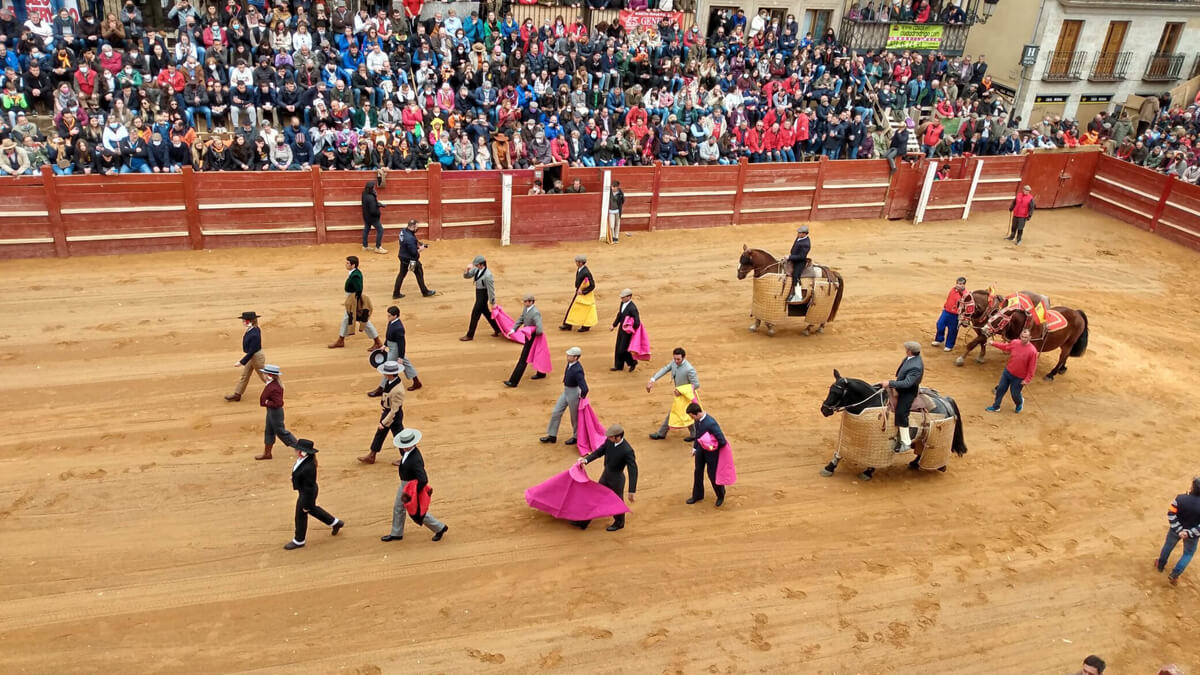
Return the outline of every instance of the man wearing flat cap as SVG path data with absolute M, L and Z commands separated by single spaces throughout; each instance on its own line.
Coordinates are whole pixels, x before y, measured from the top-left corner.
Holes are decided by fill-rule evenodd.
M 258 325 L 259 316 L 253 311 L 246 311 L 241 314 L 244 330 L 242 341 L 243 357 L 235 363 L 235 367 L 240 367 L 243 371 L 233 393 L 224 397 L 226 401 L 234 402 L 240 401 L 247 386 L 252 373 L 257 374 L 263 382 L 267 381 L 260 372 L 265 364 L 265 355 L 262 350 L 261 331 Z
M 481 317 L 485 318 L 493 329 L 493 337 L 500 337 L 500 328 L 496 322 L 491 316 L 489 305 L 495 305 L 494 279 L 484 256 L 476 256 L 462 276 L 466 279 L 472 279 L 475 291 L 475 301 L 472 311 L 468 331 L 460 340 L 465 341 L 473 340 L 478 322 Z
M 538 337 L 544 335 L 542 317 L 539 310 L 535 305 L 536 300 L 534 295 L 527 294 L 523 296 L 523 309 L 521 314 L 516 320 L 513 327 L 508 333 L 512 335 L 525 326 L 532 326 L 534 331 L 524 343 L 519 359 L 509 379 L 504 381 L 504 385 L 511 388 L 517 387 L 524 374 L 534 343 Z M 536 380 L 545 378 L 546 374 L 540 371 L 530 378 Z
M 614 357 L 614 364 L 610 371 L 622 371 L 627 365 L 631 373 L 636 368 L 637 362 L 629 350 L 632 334 L 623 330 L 623 325 L 627 318 L 632 320 L 632 327 L 635 332 L 641 325 L 639 312 L 632 298 L 632 289 L 626 288 L 621 291 L 619 310 L 609 331 L 616 330 L 617 334 Z
M 596 308 L 596 300 L 594 295 L 595 285 L 594 278 L 587 266 L 587 257 L 583 255 L 576 255 L 575 262 L 577 269 L 575 280 L 575 294 L 560 330 L 571 331 L 573 326 L 577 326 L 580 333 L 589 331 L 590 327 L 599 323 Z
M 924 370 L 920 342 L 908 341 L 903 344 L 905 351 L 905 358 L 897 369 L 895 379 L 879 383 L 879 387 L 890 387 L 896 391 L 895 421 L 899 434 L 899 441 L 895 452 L 906 452 L 911 450 L 912 432 L 909 426 L 909 415 L 911 407 L 919 392 L 920 384 L 923 378 Z
M 808 226 L 802 226 L 797 229 L 797 234 L 787 260 L 792 264 L 792 288 L 796 290 L 803 272 L 808 263 L 811 246 Z M 800 292 L 795 292 L 789 297 L 788 302 L 801 302 Z
M 600 457 L 604 457 L 604 469 L 598 483 L 610 489 L 620 497 L 624 498 L 625 478 L 625 471 L 628 470 L 629 503 L 635 502 L 638 474 L 638 469 L 634 450 L 624 438 L 625 434 L 623 427 L 617 423 L 605 430 L 606 442 L 589 454 L 579 458 L 578 464 L 585 465 Z M 625 524 L 625 514 L 617 514 L 607 530 L 611 532 L 622 529 Z M 571 523 L 582 529 L 587 527 L 589 521 L 578 521 Z
M 564 388 L 553 409 L 548 425 L 546 435 L 539 439 L 544 443 L 555 443 L 563 412 L 569 409 L 573 433 L 572 437 L 566 441 L 566 446 L 575 445 L 577 441 L 576 437 L 578 424 L 578 411 L 580 399 L 587 397 L 589 389 L 586 382 L 584 370 L 580 360 L 582 352 L 578 346 L 569 348 L 566 352 L 567 364 L 564 370 L 563 384 Z

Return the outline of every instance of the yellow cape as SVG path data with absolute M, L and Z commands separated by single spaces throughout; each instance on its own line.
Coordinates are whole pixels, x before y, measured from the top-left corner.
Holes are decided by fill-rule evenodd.
M 668 424 L 670 428 L 686 428 L 693 424 L 693 421 L 686 412 L 687 406 L 694 400 L 698 402 L 698 396 L 694 395 L 692 384 L 684 384 L 675 387 L 675 394 L 671 410 Z
M 598 316 L 596 308 L 596 301 L 594 293 L 585 294 L 577 293 L 566 315 L 565 324 L 577 327 L 590 327 L 598 324 Z

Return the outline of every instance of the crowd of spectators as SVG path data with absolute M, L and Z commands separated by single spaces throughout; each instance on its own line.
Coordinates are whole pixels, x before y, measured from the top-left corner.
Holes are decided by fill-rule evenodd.
M 457 2 L 446 13 L 421 18 L 421 0 L 407 0 L 401 9 L 364 5 L 353 13 L 339 0 L 311 11 L 307 0 L 278 1 L 271 9 L 237 0 L 197 7 L 188 0 L 176 0 L 166 15 L 174 30 L 152 31 L 133 2 L 101 20 L 88 8 L 78 22 L 66 11 L 17 23 L 9 8 L 0 11 L 0 102 L 6 117 L 0 124 L 0 174 L 28 174 L 47 164 L 57 173 L 178 172 L 184 165 L 207 171 L 422 169 L 433 162 L 452 170 L 528 167 L 563 162 L 577 166 L 722 164 L 834 158 L 888 158 L 893 165 L 910 150 L 909 135 L 928 156 L 1015 154 L 1027 148 L 1069 144 L 1078 139 L 1067 122 L 1022 136 L 992 86 L 985 59 L 843 48 L 831 28 L 819 37 L 801 33 L 795 18 L 720 9 L 706 36 L 667 17 L 660 24 L 628 31 L 616 22 L 587 26 L 581 21 L 517 22 L 505 6 Z M 877 20 L 884 11 L 919 20 L 942 15 L 940 5 L 912 0 L 851 10 L 862 20 Z M 38 110 L 51 117 L 41 127 L 32 120 Z

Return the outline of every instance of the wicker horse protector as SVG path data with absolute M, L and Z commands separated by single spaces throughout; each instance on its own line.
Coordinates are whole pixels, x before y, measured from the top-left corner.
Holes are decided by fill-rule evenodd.
M 912 452 L 896 453 L 893 449 L 895 441 L 896 430 L 889 417 L 885 421 L 886 407 L 868 408 L 858 415 L 843 412 L 836 450 L 839 456 L 860 466 L 882 468 L 897 464 L 910 462 L 914 456 Z M 947 465 L 951 450 L 955 420 L 952 416 L 942 419 L 913 415 L 912 420 L 919 428 L 918 436 L 914 441 L 914 447 L 921 451 L 919 467 L 926 470 L 934 470 Z
M 800 282 L 807 296 L 811 298 L 806 315 L 794 317 L 788 315 L 787 299 L 791 293 L 791 276 L 780 273 L 768 273 L 753 280 L 752 318 L 773 324 L 786 324 L 790 322 L 800 325 L 819 325 L 826 322 L 831 312 L 837 290 L 836 286 L 825 278 L 804 277 Z

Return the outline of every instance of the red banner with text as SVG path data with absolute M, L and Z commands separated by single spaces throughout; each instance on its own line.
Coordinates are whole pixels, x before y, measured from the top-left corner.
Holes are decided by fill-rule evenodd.
M 656 29 L 661 21 L 668 19 L 673 21 L 676 26 L 681 26 L 683 13 L 675 11 L 643 10 L 638 11 L 624 9 L 619 12 L 619 19 L 621 24 L 627 32 L 644 31 L 651 28 Z

